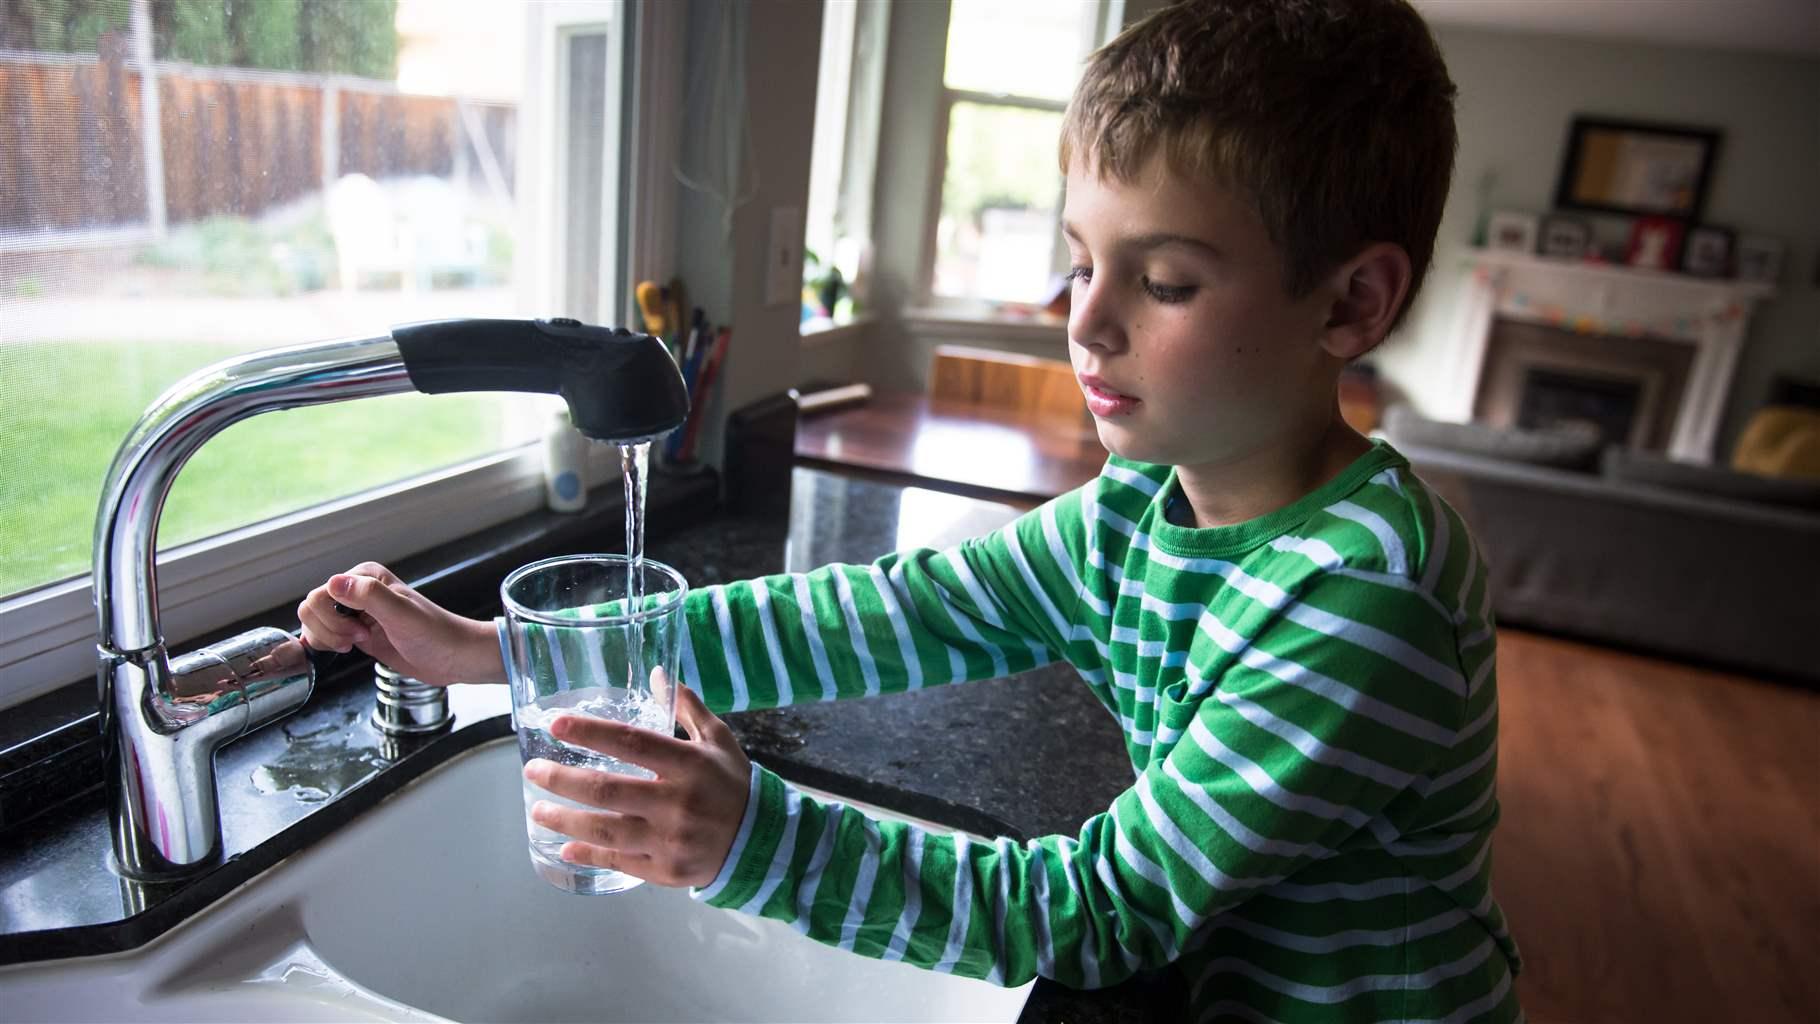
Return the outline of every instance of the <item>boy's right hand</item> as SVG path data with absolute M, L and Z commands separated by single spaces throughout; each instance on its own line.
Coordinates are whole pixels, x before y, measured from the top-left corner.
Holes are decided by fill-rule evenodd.
M 506 678 L 494 623 L 457 616 L 428 600 L 379 563 L 365 562 L 313 589 L 297 608 L 304 641 L 312 648 L 346 653 L 355 647 L 393 669 L 425 683 L 440 685 L 462 682 L 504 682 Z M 336 603 L 359 613 L 351 616 L 335 610 Z

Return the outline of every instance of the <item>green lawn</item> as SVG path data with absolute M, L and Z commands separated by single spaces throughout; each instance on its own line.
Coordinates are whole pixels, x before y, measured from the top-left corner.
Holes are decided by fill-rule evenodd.
M 0 597 L 91 570 L 92 534 L 101 485 L 114 454 L 133 423 L 165 388 L 195 369 L 237 353 L 237 347 L 220 345 L 73 342 L 0 344 Z M 159 536 L 161 549 L 451 464 L 500 448 L 504 411 L 493 395 L 436 396 L 407 395 L 266 414 L 234 426 L 206 444 L 180 474 L 164 510 Z

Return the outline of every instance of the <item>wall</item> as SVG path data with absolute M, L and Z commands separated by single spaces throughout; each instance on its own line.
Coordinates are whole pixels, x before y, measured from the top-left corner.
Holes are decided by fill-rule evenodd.
M 678 269 L 690 290 L 692 304 L 702 306 L 714 322 L 730 322 L 734 327 L 721 382 L 707 407 L 702 458 L 717 463 L 725 412 L 797 384 L 800 349 L 797 302 L 767 305 L 764 294 L 772 209 L 782 207 L 806 208 L 821 26 L 821 4 L 779 0 L 750 0 L 747 6 L 745 90 L 752 150 L 743 183 L 756 185 L 756 194 L 735 209 L 730 232 L 726 231 L 721 203 L 686 188 L 679 190 Z M 690 0 L 686 81 L 693 83 L 706 72 L 712 24 L 728 7 L 728 0 Z M 705 129 L 705 125 L 684 125 L 684 133 Z
M 1479 184 L 1488 171 L 1496 174 L 1489 207 L 1546 212 L 1552 201 L 1569 124 L 1575 113 L 1712 126 L 1725 134 L 1704 216 L 1713 223 L 1779 237 L 1786 244 L 1779 296 L 1758 306 L 1719 437 L 1717 455 L 1725 456 L 1749 414 L 1764 400 L 1774 374 L 1820 377 L 1820 289 L 1813 284 L 1820 232 L 1820 193 L 1812 182 L 1820 161 L 1820 129 L 1813 106 L 1820 97 L 1820 60 L 1445 28 L 1436 30 L 1459 90 L 1460 151 L 1432 274 L 1402 336 L 1391 340 L 1376 357 L 1387 379 L 1423 408 L 1438 406 L 1451 359 L 1454 307 L 1462 272 L 1456 268 L 1461 249 L 1470 243 L 1480 211 Z
M 864 319 L 833 330 L 806 336 L 802 340 L 798 374 L 801 383 L 843 383 L 860 379 L 858 357 L 861 352 L 870 351 L 879 323 L 875 319 Z

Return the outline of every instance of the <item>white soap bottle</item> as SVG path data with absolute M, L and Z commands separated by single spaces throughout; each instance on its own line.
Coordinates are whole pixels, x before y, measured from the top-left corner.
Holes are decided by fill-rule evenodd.
M 585 510 L 587 499 L 583 471 L 587 454 L 587 441 L 572 425 L 567 410 L 556 410 L 552 415 L 543 440 L 546 503 L 550 509 L 559 512 L 579 512 Z

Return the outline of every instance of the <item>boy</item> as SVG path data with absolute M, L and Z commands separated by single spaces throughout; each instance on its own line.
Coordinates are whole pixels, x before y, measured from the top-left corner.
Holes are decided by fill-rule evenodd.
M 560 720 L 556 735 L 655 768 L 658 780 L 637 780 L 533 761 L 526 777 L 601 810 L 538 809 L 543 823 L 573 838 L 563 856 L 678 886 L 715 905 L 786 920 L 816 939 L 867 954 L 1017 985 L 1037 974 L 1092 988 L 1173 962 L 1184 972 L 1198 1020 L 1515 1020 L 1516 951 L 1489 887 L 1496 745 L 1495 641 L 1482 565 L 1460 519 L 1387 447 L 1355 434 L 1337 414 L 1337 374 L 1395 326 L 1425 273 L 1452 170 L 1454 89 L 1428 30 L 1403 0 L 1195 0 L 1157 13 L 1093 55 L 1065 119 L 1060 158 L 1067 182 L 1063 229 L 1073 258 L 1070 354 L 1110 458 L 1099 480 L 961 547 L 691 592 L 679 714 L 689 742 L 577 717 Z M 942 838 L 806 798 L 748 760 L 711 713 L 993 677 L 1059 658 L 1069 661 L 1120 722 L 1138 781 L 1074 836 L 988 843 Z M 370 562 L 314 591 L 299 610 L 312 644 L 368 652 L 426 681 L 503 679 L 494 626 L 442 612 Z M 347 621 L 328 611 L 335 598 L 365 613 Z

